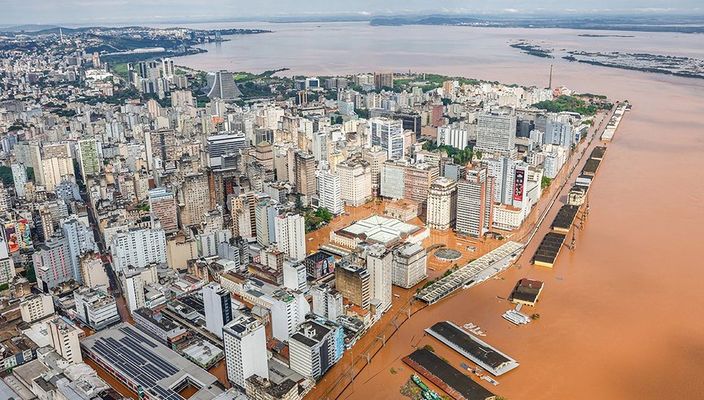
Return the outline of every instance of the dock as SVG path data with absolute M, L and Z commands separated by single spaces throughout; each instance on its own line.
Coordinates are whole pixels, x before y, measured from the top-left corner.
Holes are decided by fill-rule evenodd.
M 419 291 L 414 297 L 431 305 L 461 288 L 467 288 L 491 278 L 508 267 L 519 255 L 525 245 L 517 242 L 509 241 L 504 244 L 448 275 L 439 279 L 427 287 Z
M 454 399 L 459 400 L 490 400 L 495 398 L 494 394 L 467 376 L 427 349 L 418 349 L 401 360 L 413 369 L 419 374 L 440 388 Z
M 558 212 L 552 223 L 551 228 L 554 232 L 563 233 L 568 233 L 575 219 L 580 207 L 575 205 L 571 205 L 563 205 Z
M 548 232 L 545 236 L 535 252 L 533 259 L 533 265 L 542 266 L 552 268 L 558 256 L 567 235 L 555 232 Z
M 429 334 L 438 340 L 495 376 L 500 376 L 514 369 L 519 366 L 518 362 L 475 336 L 461 329 L 460 327 L 449 321 L 445 321 L 437 323 L 431 327 L 424 330 Z
M 630 110 L 630 103 L 625 102 L 618 105 L 606 128 L 601 136 L 601 141 L 611 141 L 613 138 L 617 129 L 618 128 L 625 113 Z

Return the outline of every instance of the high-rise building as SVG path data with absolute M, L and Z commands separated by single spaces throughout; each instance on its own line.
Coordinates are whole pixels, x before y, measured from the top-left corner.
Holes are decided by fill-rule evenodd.
M 210 193 L 207 175 L 203 173 L 195 173 L 186 176 L 183 183 L 180 191 L 183 202 L 180 206 L 181 208 L 181 226 L 188 226 L 197 225 L 201 223 L 206 212 L 210 210 Z
M 83 285 L 90 288 L 94 288 L 100 286 L 109 286 L 109 280 L 103 264 L 102 256 L 98 253 L 87 253 L 80 258 L 79 262 Z
M 305 220 L 303 215 L 292 213 L 281 214 L 276 216 L 274 225 L 277 247 L 289 257 L 294 260 L 300 262 L 304 260 L 306 255 Z
M 27 177 L 26 168 L 23 163 L 13 163 L 11 166 L 12 173 L 15 191 L 18 198 L 25 198 L 25 186 L 27 182 Z
M 394 73 L 378 72 L 374 72 L 374 85 L 375 89 L 379 90 L 384 89 L 392 89 L 394 84 Z
M 74 215 L 62 223 L 62 227 L 63 235 L 66 239 L 69 247 L 71 267 L 74 279 L 79 283 L 83 283 L 83 279 L 80 266 L 80 260 L 83 254 L 90 252 L 98 252 L 98 247 L 94 239 L 94 235 L 92 229 L 86 225 Z
M 51 320 L 47 323 L 49 330 L 52 345 L 58 354 L 72 364 L 82 363 L 82 355 L 80 346 L 79 337 L 82 331 L 68 320 L 62 317 L 58 317 Z
M 267 196 L 260 199 L 254 208 L 255 230 L 255 234 L 258 244 L 262 246 L 268 246 L 276 241 L 276 236 L 275 221 L 279 212 L 278 203 Z
M 0 237 L 0 285 L 8 284 L 15 278 L 16 274 L 12 258 L 10 258 L 7 244 L 1 234 Z
M 165 188 L 156 188 L 148 191 L 150 214 L 153 224 L 155 220 L 160 220 L 161 228 L 168 234 L 178 231 L 178 209 L 174 194 Z
M 308 198 L 316 193 L 317 186 L 315 176 L 315 158 L 310 154 L 300 151 L 296 151 L 294 158 L 295 182 L 296 188 L 296 192 Z
M 302 293 L 285 289 L 281 289 L 274 292 L 272 296 L 271 314 L 272 332 L 273 337 L 282 341 L 288 341 L 290 337 L 295 331 L 297 326 L 305 320 L 305 316 L 310 312 L 310 308 L 309 304 Z
M 117 272 L 127 269 L 130 266 L 136 268 L 141 268 L 153 263 L 166 263 L 166 241 L 164 229 L 130 229 L 129 230 L 116 233 L 111 240 L 110 246 L 113 268 Z
M 376 196 L 380 196 L 381 178 L 381 171 L 384 163 L 387 159 L 387 152 L 377 146 L 376 146 L 363 150 L 363 159 L 369 163 L 371 174 L 372 195 Z
M 457 199 L 456 186 L 456 182 L 450 179 L 443 177 L 439 177 L 431 184 L 427 201 L 426 224 L 430 229 L 445 230 L 452 228 L 454 225 L 456 214 L 456 205 Z
M 221 338 L 223 337 L 223 326 L 229 323 L 233 319 L 232 300 L 229 292 L 216 283 L 210 283 L 202 288 L 203 299 L 206 321 L 206 329 Z
M 34 294 L 23 299 L 20 303 L 20 311 L 23 322 L 32 323 L 54 314 L 55 310 L 53 302 L 53 297 L 49 294 Z
M 437 141 L 438 145 L 450 146 L 458 149 L 463 150 L 469 145 L 469 132 L 466 126 L 462 124 L 453 124 L 438 128 L 438 137 Z
M 302 292 L 307 292 L 307 280 L 306 267 L 303 263 L 287 260 L 283 262 L 283 281 L 284 287 Z
M 514 151 L 517 122 L 516 115 L 510 114 L 498 114 L 482 114 L 477 117 L 477 141 L 475 149 L 488 154 L 498 153 L 502 155 L 509 155 Z
M 384 245 L 378 244 L 366 248 L 366 261 L 367 267 L 370 277 L 370 295 L 372 303 L 376 303 L 377 309 L 377 316 L 386 311 L 391 307 L 392 299 L 392 279 L 393 257 L 392 252 L 387 249 Z
M 157 272 L 155 266 L 151 266 L 147 268 L 130 268 L 119 272 L 119 277 L 123 295 L 125 298 L 129 312 L 133 313 L 137 310 L 146 306 L 145 289 L 146 285 L 158 282 Z
M 325 208 L 334 215 L 341 214 L 344 210 L 341 195 L 341 186 L 340 177 L 336 174 L 332 173 L 329 171 L 322 171 L 319 176 L 319 185 L 320 189 L 319 198 L 319 206 Z
M 245 388 L 245 380 L 254 375 L 264 378 L 268 378 L 268 363 L 265 327 L 253 317 L 248 315 L 240 315 L 222 328 L 225 353 L 228 382 L 241 388 Z
M 340 178 L 340 191 L 341 199 L 346 205 L 356 207 L 366 203 L 372 199 L 372 173 L 369 162 L 357 157 L 353 157 L 337 165 L 337 173 Z
M 457 183 L 457 205 L 456 230 L 461 233 L 467 234 L 474 237 L 480 237 L 492 227 L 493 219 L 493 205 L 492 196 L 494 192 L 494 181 L 493 177 L 489 176 L 487 168 L 477 165 L 467 169 L 467 175 L 466 179 L 460 179 Z
M 371 146 L 377 146 L 386 151 L 388 160 L 396 160 L 401 159 L 405 156 L 404 133 L 401 121 L 385 118 L 373 118 L 369 120 L 370 134 Z
M 420 245 L 416 243 L 406 243 L 394 249 L 393 256 L 393 284 L 407 289 L 413 287 L 427 277 L 427 254 L 425 249 Z
M 388 161 L 383 164 L 381 172 L 381 187 L 380 194 L 381 196 L 393 199 L 403 199 L 405 195 L 405 188 L 404 184 L 406 167 L 404 163 L 397 163 L 392 161 Z
M 74 272 L 72 268 L 70 249 L 66 238 L 53 236 L 44 243 L 37 246 L 35 251 L 32 256 L 34 268 L 36 274 L 38 287 L 45 292 L 61 283 L 66 282 L 74 278 Z
M 343 305 L 343 298 L 339 291 L 331 288 L 328 284 L 325 283 L 311 287 L 310 292 L 312 299 L 312 309 L 313 313 L 329 320 L 336 321 L 339 316 L 343 315 L 344 310 Z
M 424 163 L 412 164 L 401 162 L 388 161 L 384 163 L 382 171 L 382 178 L 381 195 L 393 199 L 404 199 L 414 201 L 424 208 L 426 202 L 431 184 L 439 175 L 439 167 L 436 165 L 432 165 Z
M 368 271 L 365 267 L 348 262 L 342 262 L 335 268 L 335 287 L 341 293 L 343 297 L 347 299 L 352 303 L 364 309 L 369 309 L 371 299 L 370 284 L 370 275 Z
M 234 100 L 240 97 L 242 94 L 236 84 L 234 78 L 234 73 L 225 71 L 219 71 L 217 72 L 208 74 L 207 79 L 209 86 L 208 97 L 212 99 L 218 98 L 224 100 Z
M 289 343 L 290 365 L 291 369 L 306 377 L 317 379 L 323 376 L 342 356 L 344 352 L 344 334 L 341 326 L 329 321 L 326 323 L 309 320 L 302 323 L 295 334 L 291 336 Z
M 100 162 L 99 155 L 100 151 L 98 142 L 94 139 L 87 139 L 83 140 L 78 140 L 77 153 L 80 169 L 84 182 L 87 182 L 87 176 L 96 176 L 100 174 L 101 163 Z
M 110 295 L 106 286 L 101 286 L 93 288 L 83 287 L 73 292 L 74 297 L 76 312 L 79 319 L 85 324 L 97 331 L 108 327 L 121 321 L 118 311 L 115 299 Z

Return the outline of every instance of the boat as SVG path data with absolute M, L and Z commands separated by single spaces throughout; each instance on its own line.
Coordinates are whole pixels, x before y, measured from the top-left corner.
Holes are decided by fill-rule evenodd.
M 495 386 L 496 386 L 500 383 L 499 382 L 492 378 L 487 375 L 485 375 L 481 377 L 481 379 L 486 381 L 490 383 Z
M 426 391 L 430 390 L 428 386 L 416 375 L 414 375 L 416 374 L 412 375 L 412 379 L 415 384 L 424 391 Z

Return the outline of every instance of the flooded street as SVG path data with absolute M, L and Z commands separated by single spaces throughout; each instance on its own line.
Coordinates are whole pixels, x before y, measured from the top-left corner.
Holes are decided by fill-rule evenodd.
M 605 48 L 632 51 L 671 51 L 704 58 L 704 38 L 694 35 L 635 33 L 636 38 L 577 38 L 577 31 L 555 30 L 476 30 L 451 27 L 360 27 L 353 32 L 333 25 L 327 28 L 299 30 L 286 26 L 277 43 L 277 33 L 225 43 L 217 52 L 177 60 L 195 68 L 214 66 L 236 70 L 263 70 L 275 67 L 291 67 L 290 73 L 323 74 L 382 70 L 408 70 L 432 72 L 531 85 L 546 85 L 550 62 L 555 64 L 554 82 L 582 92 L 603 93 L 615 100 L 628 99 L 633 105 L 610 144 L 589 193 L 591 211 L 583 230 L 577 231 L 577 251 L 562 251 L 553 270 L 529 265 L 533 244 L 518 265 L 502 274 L 503 280 L 490 280 L 417 312 L 391 339 L 340 398 L 367 400 L 401 398 L 399 390 L 411 372 L 400 360 L 416 347 L 430 344 L 457 369 L 464 359 L 440 343 L 424 335 L 423 330 L 437 321 L 450 320 L 460 325 L 470 322 L 478 324 L 487 335 L 484 340 L 519 361 L 520 367 L 497 379 L 500 386 L 484 386 L 507 399 L 695 399 L 704 398 L 704 321 L 698 309 L 704 299 L 700 286 L 704 273 L 701 251 L 704 208 L 704 81 L 529 57 L 506 46 L 507 40 L 523 38 L 558 41 L 598 50 L 601 39 Z M 526 277 L 546 282 L 535 311 L 541 318 L 527 326 L 515 327 L 500 317 L 511 306 L 505 299 L 518 279 Z M 331 47 L 344 41 L 355 47 L 340 58 Z M 298 58 L 293 59 L 293 51 L 283 47 L 298 35 Z M 228 46 L 243 50 L 239 53 L 229 53 Z

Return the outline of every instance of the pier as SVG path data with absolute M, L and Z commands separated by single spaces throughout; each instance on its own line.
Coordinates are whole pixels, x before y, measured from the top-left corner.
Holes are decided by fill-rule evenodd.
M 499 376 L 506 373 L 519 366 L 518 362 L 476 337 L 468 333 L 450 321 L 439 322 L 425 330 L 429 334 L 441 342 L 473 362 L 495 376 Z

